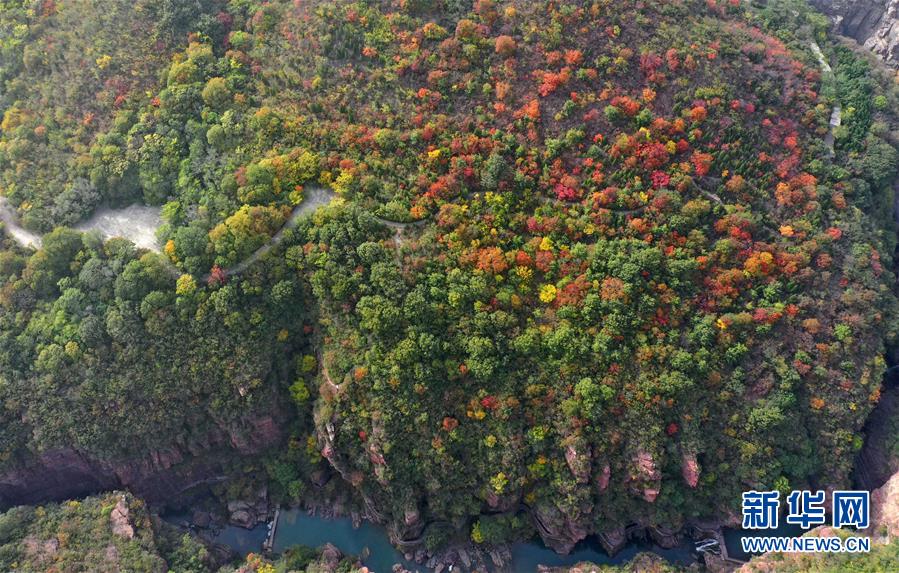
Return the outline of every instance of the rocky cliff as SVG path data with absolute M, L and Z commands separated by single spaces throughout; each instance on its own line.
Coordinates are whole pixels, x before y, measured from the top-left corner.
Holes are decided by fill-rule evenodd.
M 838 33 L 854 39 L 895 67 L 899 64 L 899 0 L 811 0 L 811 4 L 830 17 Z
M 854 471 L 854 481 L 859 487 L 872 491 L 882 486 L 895 474 L 899 471 L 899 458 L 895 455 L 899 425 L 896 420 L 899 420 L 899 385 L 892 381 L 886 383 L 882 391 L 880 401 L 870 416 L 864 428 L 865 438 L 864 446 L 857 456 Z
M 0 471 L 0 508 L 21 504 L 41 503 L 51 500 L 62 500 L 113 489 L 126 489 L 149 501 L 159 503 L 170 501 L 195 488 L 225 480 L 235 457 L 254 455 L 279 444 L 284 436 L 280 428 L 283 421 L 270 416 L 243 420 L 240 429 L 218 429 L 208 434 L 204 440 L 151 452 L 147 455 L 124 459 L 108 460 L 80 452 L 72 448 L 62 448 L 37 454 L 26 462 Z

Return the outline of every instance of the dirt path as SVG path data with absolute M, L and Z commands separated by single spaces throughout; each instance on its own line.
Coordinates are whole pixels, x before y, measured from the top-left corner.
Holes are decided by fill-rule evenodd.
M 812 41 L 810 45 L 812 50 L 816 56 L 819 62 L 820 66 L 825 74 L 832 74 L 832 68 L 826 60 L 824 55 L 819 46 L 815 41 Z
M 841 120 L 842 112 L 841 107 L 838 102 L 833 107 L 830 119 L 828 132 L 825 137 L 825 142 L 832 156 L 834 152 L 834 139 L 833 130 L 841 125 Z M 827 61 L 817 42 L 812 41 L 810 44 L 811 49 L 817 58 L 823 75 L 828 79 L 832 81 L 836 81 L 832 68 Z
M 298 223 L 300 218 L 315 211 L 320 207 L 329 203 L 337 195 L 329 189 L 315 187 L 306 189 L 306 196 L 301 204 L 296 207 L 280 230 L 273 235 L 269 241 L 246 258 L 234 265 L 223 270 L 228 277 L 241 273 L 267 254 L 282 241 L 287 230 L 295 227 Z M 201 282 L 207 282 L 212 274 L 208 273 L 201 277 Z
M 160 252 L 155 235 L 157 229 L 161 224 L 161 208 L 135 204 L 120 208 L 99 207 L 92 216 L 71 228 L 85 233 L 97 231 L 105 240 L 115 237 L 123 237 L 133 242 L 137 247 Z M 42 236 L 23 227 L 19 222 L 15 210 L 5 197 L 0 197 L 0 220 L 5 224 L 7 232 L 20 245 L 37 249 L 42 246 Z
M 428 219 L 423 219 L 409 223 L 405 223 L 393 221 L 379 217 L 375 217 L 377 221 L 386 226 L 394 230 L 394 234 L 393 239 L 395 254 L 397 265 L 401 268 L 403 267 L 401 255 L 402 247 L 405 241 L 404 234 L 407 228 L 422 226 L 427 223 Z
M 40 236 L 22 227 L 18 222 L 13 208 L 10 206 L 6 197 L 0 197 L 0 220 L 5 225 L 7 233 L 17 242 L 24 247 L 40 248 L 42 244 L 42 240 Z
M 161 250 L 156 237 L 156 231 L 162 225 L 161 208 L 147 205 L 134 204 L 123 208 L 100 207 L 87 219 L 77 224 L 72 228 L 81 232 L 98 232 L 105 239 L 116 237 L 125 237 L 138 247 L 158 252 Z

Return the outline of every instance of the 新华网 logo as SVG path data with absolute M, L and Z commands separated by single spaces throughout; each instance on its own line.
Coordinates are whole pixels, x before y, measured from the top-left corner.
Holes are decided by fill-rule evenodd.
M 744 537 L 740 540 L 746 553 L 783 552 L 866 552 L 870 550 L 870 539 L 866 537 L 818 537 L 814 536 L 794 537 Z M 744 530 L 763 530 L 776 529 L 779 524 L 781 501 L 779 491 L 757 491 L 753 490 L 742 494 L 742 526 Z M 837 529 L 848 527 L 859 530 L 868 528 L 870 519 L 870 493 L 866 491 L 855 491 L 839 490 L 832 493 L 830 505 L 832 526 Z M 826 524 L 826 496 L 824 491 L 795 490 L 786 497 L 787 507 L 785 522 L 806 529 Z

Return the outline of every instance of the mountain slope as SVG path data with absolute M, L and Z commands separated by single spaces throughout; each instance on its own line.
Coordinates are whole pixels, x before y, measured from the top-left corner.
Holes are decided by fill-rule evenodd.
M 823 19 L 798 1 L 760 8 L 737 1 L 593 2 L 341 2 L 231 2 L 217 19 L 222 33 L 193 33 L 134 107 L 113 111 L 77 168 L 59 172 L 66 185 L 86 176 L 101 196 L 164 203 L 164 255 L 133 253 L 115 241 L 104 246 L 57 231 L 43 252 L 6 254 L 2 303 L 4 400 L 8 466 L 53 448 L 73 446 L 107 458 L 130 448 L 144 455 L 173 437 L 179 445 L 213 427 L 245 426 L 244 413 L 295 407 L 299 419 L 276 472 L 293 496 L 310 470 L 331 466 L 374 519 L 388 522 L 398 543 L 440 545 L 451 531 L 490 544 L 536 532 L 561 551 L 593 532 L 618 540 L 633 523 L 665 538 L 694 518 L 729 519 L 744 490 L 845 487 L 864 421 L 879 397 L 885 344 L 894 340 L 892 182 L 897 172 L 895 90 L 865 61 L 826 38 Z M 1 146 L 7 151 L 68 132 L 45 121 L 52 105 L 29 99 L 7 108 Z M 283 241 L 238 277 L 222 271 L 266 242 L 312 185 L 329 185 L 340 199 L 283 233 Z M 43 189 L 4 184 L 19 207 L 41 204 Z M 27 157 L 6 153 L 0 163 L 12 179 L 33 166 Z M 822 66 L 811 46 L 817 38 L 828 64 Z M 829 126 L 836 106 L 842 126 Z

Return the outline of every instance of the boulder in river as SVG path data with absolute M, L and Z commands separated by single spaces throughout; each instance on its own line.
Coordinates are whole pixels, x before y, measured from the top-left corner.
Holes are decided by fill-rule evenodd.
M 191 524 L 199 528 L 205 529 L 211 526 L 212 520 L 212 515 L 207 511 L 199 510 L 195 510 L 192 514 L 191 520 Z
M 265 498 L 249 501 L 238 500 L 229 502 L 227 507 L 229 515 L 229 521 L 231 524 L 249 529 L 266 520 L 269 512 L 268 504 Z
M 336 572 L 344 555 L 337 547 L 330 543 L 326 543 L 321 549 L 321 559 L 320 563 L 322 570 L 331 573 Z

